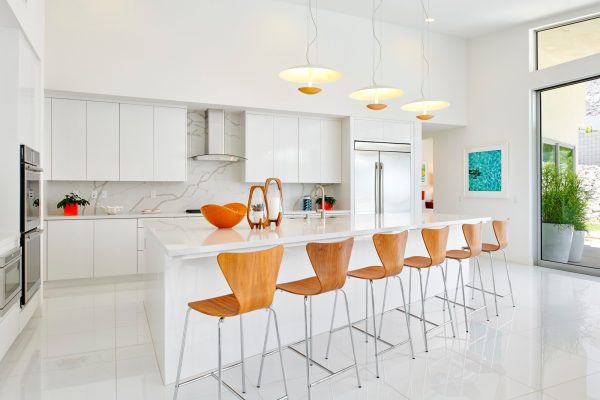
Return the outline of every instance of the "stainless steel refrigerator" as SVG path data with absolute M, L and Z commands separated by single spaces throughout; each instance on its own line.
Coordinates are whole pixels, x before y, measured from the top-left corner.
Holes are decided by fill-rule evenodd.
M 354 179 L 355 213 L 399 213 L 410 212 L 412 201 L 411 146 L 407 144 L 383 143 L 355 141 L 354 146 Z

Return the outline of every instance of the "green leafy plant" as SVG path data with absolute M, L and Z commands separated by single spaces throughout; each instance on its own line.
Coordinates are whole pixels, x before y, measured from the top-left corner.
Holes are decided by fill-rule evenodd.
M 547 223 L 556 224 L 573 225 L 575 230 L 586 230 L 587 208 L 591 197 L 591 193 L 585 190 L 582 181 L 572 169 L 558 170 L 553 164 L 549 164 L 543 167 L 542 176 L 542 203 L 541 207 L 542 211 L 542 222 Z
M 330 196 L 325 196 L 325 202 L 330 204 L 333 208 L 334 204 L 335 206 L 336 200 L 334 197 Z M 320 197 L 316 200 L 315 204 L 320 206 L 322 201 L 322 198 Z
M 67 205 L 72 204 L 76 204 L 80 206 L 86 206 L 90 204 L 89 201 L 72 192 L 68 194 L 67 194 L 61 201 L 57 203 L 57 208 L 63 208 Z
M 260 203 L 256 203 L 251 205 L 251 210 L 254 212 L 260 212 L 264 210 L 264 204 Z

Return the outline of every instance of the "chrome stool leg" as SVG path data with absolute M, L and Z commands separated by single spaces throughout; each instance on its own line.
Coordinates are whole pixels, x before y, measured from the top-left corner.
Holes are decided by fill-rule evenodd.
M 419 273 L 420 289 L 422 306 L 421 319 L 423 328 L 423 332 L 425 347 L 425 352 L 429 352 L 428 351 L 427 332 L 425 314 L 425 301 L 423 289 L 423 284 L 422 277 L 421 268 L 418 269 Z
M 330 347 L 331 343 L 331 339 L 333 331 L 333 327 L 335 316 L 337 304 L 338 295 L 338 291 L 335 291 L 334 303 L 332 312 L 332 316 L 330 326 L 328 341 L 326 352 L 325 359 L 329 358 Z
M 260 388 L 261 384 L 263 368 L 266 355 L 266 349 L 267 345 L 270 326 L 271 317 L 271 313 L 269 310 L 268 315 L 265 336 L 263 345 L 263 349 L 261 357 L 261 361 L 259 371 L 259 376 L 257 386 L 257 388 Z
M 374 335 L 373 333 L 374 341 L 375 351 L 376 373 L 376 377 L 378 378 L 380 377 L 379 373 L 378 350 L 377 329 L 376 324 L 375 305 L 374 290 L 373 285 L 373 281 L 369 280 L 371 291 L 371 297 L 373 320 L 373 325 Z
M 408 313 L 404 312 L 405 317 L 407 326 L 407 329 L 411 354 L 412 359 L 415 359 L 414 352 L 412 337 L 410 329 L 410 321 L 409 323 L 410 318 Z M 400 287 L 401 291 L 404 310 L 406 310 L 406 303 L 404 290 L 403 285 L 401 278 L 398 275 L 396 276 L 400 284 Z
M 466 299 L 464 285 L 464 281 L 462 264 L 462 260 L 458 260 L 459 262 L 459 269 L 460 285 L 462 289 L 463 307 L 465 324 L 466 332 L 468 333 L 469 331 L 468 324 L 466 307 L 467 307 L 466 303 Z
M 365 343 L 368 343 L 368 295 L 369 287 L 368 281 L 365 280 L 365 329 Z
M 219 318 L 218 325 L 218 380 L 219 384 L 218 389 L 218 400 L 222 400 L 222 389 L 223 385 L 222 376 L 222 324 L 225 318 Z
M 486 299 L 484 287 L 482 277 L 480 266 L 479 259 L 477 256 L 476 259 L 478 270 L 480 281 L 482 295 L 485 309 L 486 313 L 486 319 L 489 323 L 489 314 Z
M 350 317 L 348 300 L 345 291 L 340 289 L 340 290 L 344 296 L 348 326 L 353 354 L 354 363 L 357 379 L 358 387 L 361 388 L 362 386 L 361 384 L 359 372 L 354 343 L 352 326 Z M 336 292 L 336 299 L 337 297 L 337 290 Z
M 282 350 L 281 340 L 280 335 L 278 321 L 276 312 L 273 308 L 269 307 L 269 312 L 273 314 L 273 318 L 275 326 L 278 345 L 278 350 L 281 368 L 284 386 L 285 392 L 285 398 L 288 398 L 288 393 L 287 380 L 285 372 L 283 357 Z
M 312 301 L 312 297 L 309 297 L 309 306 L 310 326 L 310 356 L 309 354 L 310 365 L 313 366 L 313 364 L 312 359 L 314 354 L 313 337 L 313 312 Z
M 386 300 L 388 287 L 388 282 L 389 278 L 385 278 L 385 286 L 383 298 L 382 308 L 379 326 L 378 336 L 376 337 L 381 338 L 382 333 L 383 319 L 383 318 L 385 311 Z
M 309 301 L 307 296 L 304 296 L 304 308 L 305 330 L 305 340 L 306 362 L 306 372 L 308 396 L 309 400 L 311 399 L 311 388 L 310 365 L 310 360 L 309 343 L 308 312 L 308 303 Z
M 494 297 L 496 316 L 499 316 L 498 310 L 498 306 L 496 286 L 494 271 L 494 266 L 492 254 L 493 253 L 489 252 L 490 263 L 490 267 L 492 278 L 492 282 L 494 295 Z
M 509 272 L 509 270 L 506 255 L 506 254 L 503 248 L 501 251 L 502 251 L 505 264 L 507 278 L 508 280 L 510 293 L 513 306 L 514 307 L 515 307 L 515 303 L 514 299 L 513 292 L 512 284 Z
M 182 344 L 181 347 L 177 373 L 174 390 L 174 394 L 173 399 L 176 400 L 178 395 L 179 386 L 181 375 L 182 365 L 185 347 L 187 330 L 191 308 L 188 307 L 186 314 L 183 332 Z
M 243 316 L 241 315 L 239 316 L 240 330 L 240 346 L 241 358 L 242 380 L 242 393 L 245 394 L 246 392 L 246 385 L 245 366 L 244 345 L 244 341 L 243 320 Z
M 447 305 L 450 320 L 451 330 L 452 328 L 453 337 L 456 337 L 456 335 L 451 308 L 449 303 L 447 287 L 446 282 L 446 273 L 444 272 L 444 268 L 440 265 L 437 266 L 441 268 L 442 276 L 444 287 L 445 302 L 443 302 Z

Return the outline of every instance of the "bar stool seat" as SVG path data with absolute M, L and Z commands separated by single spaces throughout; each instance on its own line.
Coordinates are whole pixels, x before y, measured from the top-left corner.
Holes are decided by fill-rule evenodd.
M 365 267 L 355 270 L 348 272 L 348 276 L 360 279 L 375 280 L 386 278 L 386 272 L 384 266 L 368 266 L 370 267 Z
M 496 244 L 487 243 L 483 243 L 482 246 L 482 251 L 485 252 L 494 252 L 500 250 L 500 245 Z
M 455 260 L 469 259 L 472 256 L 470 251 L 466 250 L 448 250 L 446 254 L 447 258 Z
M 203 314 L 216 317 L 232 317 L 240 314 L 240 304 L 233 294 L 226 295 L 209 299 L 198 301 L 188 303 L 188 306 L 192 309 Z
M 321 293 L 321 284 L 317 276 L 299 280 L 283 283 L 277 285 L 277 289 L 293 294 L 305 296 L 313 296 L 317 295 Z
M 432 262 L 431 258 L 422 256 L 412 256 L 405 259 L 404 264 L 405 266 L 413 268 L 427 268 L 431 266 L 432 266 Z

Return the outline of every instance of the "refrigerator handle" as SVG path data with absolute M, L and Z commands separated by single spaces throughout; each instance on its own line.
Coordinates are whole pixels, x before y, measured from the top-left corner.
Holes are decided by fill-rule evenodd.
M 375 162 L 374 165 L 374 179 L 374 184 L 375 208 L 375 213 L 379 213 L 379 198 L 378 193 L 379 195 L 378 184 L 379 179 L 378 170 L 378 162 Z
M 379 165 L 380 165 L 379 169 L 380 169 L 379 177 L 380 181 L 380 213 L 384 214 L 384 195 L 385 191 L 384 184 L 384 164 L 380 162 Z

